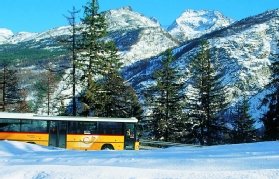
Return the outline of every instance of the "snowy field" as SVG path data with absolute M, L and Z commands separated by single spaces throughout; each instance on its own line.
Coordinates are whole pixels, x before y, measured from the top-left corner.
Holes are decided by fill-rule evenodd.
M 74 151 L 49 148 L 25 143 L 5 141 L 0 141 L 0 178 L 3 179 L 63 179 L 71 178 L 76 179 L 114 178 L 125 179 L 148 178 L 181 179 L 179 178 L 200 179 L 218 179 L 222 178 L 233 179 L 279 179 L 279 142 L 267 142 L 250 144 L 232 145 L 205 147 L 188 147 L 134 151 Z

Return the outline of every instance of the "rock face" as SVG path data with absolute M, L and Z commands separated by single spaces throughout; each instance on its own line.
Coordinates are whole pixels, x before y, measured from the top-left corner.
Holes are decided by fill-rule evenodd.
M 137 61 L 151 57 L 159 54 L 169 48 L 173 48 L 180 43 L 174 38 L 160 26 L 159 22 L 151 18 L 148 18 L 141 14 L 133 11 L 130 7 L 126 7 L 115 10 L 111 10 L 105 13 L 105 16 L 108 24 L 109 38 L 115 41 L 120 51 L 120 53 L 124 61 L 125 66 L 129 65 Z
M 216 11 L 210 11 L 202 10 L 198 11 L 194 10 L 185 10 L 187 11 L 183 12 L 181 16 L 176 19 L 170 27 L 168 27 L 168 31 L 171 35 L 177 39 L 182 42 L 196 38 L 197 38 L 203 35 L 230 25 L 233 21 L 230 19 L 221 14 L 220 12 Z

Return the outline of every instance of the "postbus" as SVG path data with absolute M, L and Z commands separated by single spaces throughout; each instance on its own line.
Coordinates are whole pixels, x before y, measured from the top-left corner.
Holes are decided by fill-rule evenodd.
M 12 113 L 0 112 L 0 140 L 7 140 L 27 142 L 29 143 L 62 148 L 78 150 L 102 150 L 106 149 L 115 150 L 139 150 L 139 143 L 136 134 L 136 125 L 138 121 L 136 118 L 113 118 L 91 117 L 80 117 L 58 116 L 42 116 L 26 113 Z

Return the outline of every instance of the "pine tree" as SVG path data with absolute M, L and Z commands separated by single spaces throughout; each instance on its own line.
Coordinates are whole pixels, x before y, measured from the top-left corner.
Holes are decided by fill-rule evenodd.
M 42 77 L 39 79 L 35 85 L 38 92 L 37 93 L 36 100 L 37 98 L 36 105 L 37 103 L 36 110 L 40 109 L 41 107 L 43 111 L 42 112 L 48 114 L 46 115 L 50 115 L 55 110 L 55 106 L 52 105 L 54 98 L 54 96 L 53 95 L 56 89 L 56 85 L 58 81 L 57 76 L 57 71 L 55 70 L 55 66 L 50 62 L 48 62 L 44 68 L 45 72 L 43 74 L 42 72 Z M 46 105 L 46 107 L 45 108 L 41 105 Z
M 21 89 L 20 92 L 20 98 L 17 109 L 16 111 L 22 113 L 27 113 L 31 112 L 31 110 L 27 100 L 28 92 L 26 89 Z
M 236 104 L 235 108 L 235 112 L 233 112 L 233 116 L 232 119 L 231 117 L 233 130 L 231 131 L 232 135 L 232 142 L 235 143 L 245 143 L 254 141 L 256 138 L 256 131 L 254 125 L 255 122 L 251 117 L 248 112 L 249 110 L 249 105 L 248 100 L 246 96 L 245 95 L 240 103 L 242 104 Z
M 69 31 L 70 35 L 64 35 L 55 37 L 51 37 L 55 40 L 55 42 L 64 47 L 63 48 L 69 53 L 68 56 L 69 62 L 59 66 L 60 67 L 56 68 L 55 76 L 59 75 L 62 79 L 63 83 L 61 83 L 60 90 L 52 101 L 53 105 L 56 106 L 54 112 L 59 114 L 77 116 L 77 105 L 78 95 L 77 88 L 80 75 L 78 71 L 78 57 L 82 49 L 80 44 L 81 38 L 82 26 L 78 24 L 77 20 L 77 16 L 80 11 L 74 7 L 68 11 L 68 15 L 63 15 L 67 20 L 70 27 L 66 29 Z M 71 103 L 65 106 L 64 103 L 65 100 L 71 100 Z M 64 93 L 65 91 L 69 91 L 70 87 L 72 92 L 70 95 L 68 92 Z M 43 88 L 38 87 L 41 89 Z
M 78 35 L 80 32 L 81 28 L 77 27 L 76 16 L 80 11 L 76 10 L 74 6 L 72 10 L 73 11 L 69 11 L 70 16 L 68 17 L 66 17 L 71 27 L 71 38 L 66 41 L 71 44 L 71 47 L 69 48 L 72 53 L 71 55 L 72 63 L 72 71 L 71 75 L 72 75 L 71 81 L 72 91 L 72 115 L 75 116 L 77 115 L 77 105 L 76 94 L 77 76 L 76 70 L 77 68 L 77 54 L 80 47 L 79 48 L 78 39 Z
M 268 86 L 274 91 L 264 99 L 263 104 L 268 104 L 268 110 L 267 112 L 262 119 L 264 125 L 265 131 L 264 136 L 265 140 L 279 140 L 279 54 L 273 54 L 274 61 L 271 68 L 273 73 L 271 82 Z M 279 50 L 279 41 L 277 47 L 277 53 Z
M 221 85 L 222 73 L 215 68 L 220 66 L 218 60 L 214 58 L 213 54 L 217 52 L 214 51 L 210 52 L 209 45 L 208 41 L 201 41 L 201 50 L 195 57 L 192 61 L 190 65 L 190 77 L 189 83 L 190 83 L 187 94 L 187 98 L 186 105 L 188 116 L 185 122 L 185 126 L 187 127 L 188 135 L 187 140 L 190 142 L 199 143 L 202 145 L 210 145 L 220 143 L 222 139 L 222 135 L 224 128 L 224 120 L 220 113 L 226 108 L 226 99 L 225 88 Z
M 83 76 L 82 78 L 85 90 L 82 99 L 84 109 L 82 115 L 88 115 L 112 117 L 125 117 L 140 116 L 141 111 L 135 91 L 125 82 L 120 73 L 120 70 L 122 63 L 119 57 L 117 49 L 113 41 L 105 41 L 104 38 L 106 34 L 107 25 L 103 14 L 98 13 L 98 8 L 99 8 L 97 0 L 93 0 L 89 5 L 85 7 L 85 17 L 83 20 L 85 27 L 82 34 L 82 44 L 83 52 L 81 53 L 82 59 L 79 60 L 79 67 L 83 72 Z
M 98 116 L 115 117 L 136 117 L 140 118 L 141 114 L 141 108 L 138 102 L 138 99 L 136 94 L 134 90 L 127 84 L 125 84 L 125 82 L 121 76 L 117 73 L 110 73 L 107 77 L 103 79 L 102 84 L 103 89 L 104 93 L 103 92 L 102 97 L 103 99 L 101 105 L 100 103 L 101 108 L 97 108 L 96 110 L 98 111 Z
M 152 114 L 151 118 L 152 122 L 152 129 L 154 137 L 158 140 L 171 141 L 177 141 L 180 137 L 177 128 L 181 121 L 182 108 L 181 103 L 181 96 L 180 91 L 182 87 L 179 82 L 180 76 L 177 69 L 171 66 L 174 59 L 171 50 L 167 50 L 163 55 L 162 60 L 162 66 L 159 70 L 155 72 L 154 77 L 155 82 L 156 80 L 156 85 L 148 89 L 148 94 L 146 94 L 147 102 L 149 106 L 152 110 Z
M 99 93 L 99 95 L 102 99 L 100 102 L 99 106 L 103 106 L 100 109 L 96 108 L 98 110 L 103 114 L 98 115 L 104 116 L 113 117 L 131 117 L 134 115 L 140 115 L 132 113 L 139 105 L 137 98 L 135 91 L 127 84 L 125 82 L 120 73 L 120 69 L 122 65 L 122 63 L 118 55 L 118 50 L 113 42 L 106 42 L 106 53 L 103 64 L 104 64 L 101 73 L 103 77 L 98 82 L 101 86 L 103 92 Z
M 84 74 L 83 79 L 88 87 L 91 82 L 95 82 L 93 78 L 101 74 L 102 68 L 103 66 L 104 54 L 106 50 L 105 42 L 101 39 L 105 37 L 106 33 L 107 25 L 103 14 L 98 13 L 99 6 L 97 0 L 92 0 L 92 3 L 89 3 L 88 6 L 85 6 L 85 18 L 82 20 L 84 27 L 82 31 L 82 56 L 79 60 L 79 67 L 83 70 Z
M 82 115 L 92 115 L 93 111 L 92 110 L 97 107 L 95 104 L 99 97 L 98 95 L 102 92 L 101 86 L 96 83 L 96 80 L 100 77 L 103 65 L 104 56 L 105 50 L 105 42 L 101 40 L 106 35 L 106 31 L 107 27 L 104 16 L 98 12 L 99 8 L 98 1 L 96 0 L 92 0 L 85 8 L 84 12 L 85 16 L 82 20 L 84 27 L 82 31 L 82 47 L 81 57 L 78 61 L 78 67 L 83 73 L 82 79 L 83 88 L 85 89 L 84 93 L 81 98 L 83 105 L 83 110 Z
M 10 64 L 8 60 L 5 60 L 1 62 L 0 67 L 2 67 L 0 74 L 1 79 L 0 80 L 0 93 L 2 97 L 1 98 L 2 110 L 5 111 L 11 111 L 16 112 L 18 108 L 18 106 L 21 100 L 20 91 L 21 91 L 19 78 L 18 77 L 18 70 Z

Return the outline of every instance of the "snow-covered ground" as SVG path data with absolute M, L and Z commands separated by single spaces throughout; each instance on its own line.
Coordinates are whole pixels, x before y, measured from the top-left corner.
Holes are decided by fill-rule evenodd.
M 49 148 L 25 143 L 6 141 L 0 141 L 0 179 L 19 179 L 24 178 L 43 179 L 47 178 L 60 179 L 71 178 L 75 179 L 90 178 L 161 178 L 185 178 L 194 179 L 199 178 L 203 179 L 210 178 L 249 179 L 279 179 L 279 142 L 268 142 L 248 144 L 231 145 L 204 147 L 186 147 L 150 150 L 130 151 L 75 151 L 53 148 Z

